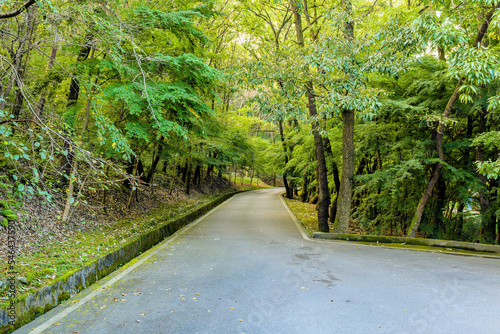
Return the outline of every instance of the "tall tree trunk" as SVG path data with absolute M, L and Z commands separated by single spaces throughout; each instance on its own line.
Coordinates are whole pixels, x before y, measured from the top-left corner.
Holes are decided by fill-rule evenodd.
M 318 163 L 319 175 L 318 181 L 319 185 L 318 204 L 318 227 L 320 232 L 329 232 L 328 218 L 329 216 L 330 195 L 328 187 L 327 171 L 324 150 L 323 141 L 318 129 L 318 125 L 317 121 L 313 121 L 312 126 L 313 131 L 316 157 Z M 290 4 L 293 11 L 297 42 L 301 49 L 305 48 L 301 17 L 299 10 L 295 1 L 291 0 Z M 317 111 L 313 83 L 309 81 L 305 85 L 307 96 L 309 114 L 312 119 L 317 118 Z
M 354 131 L 355 115 L 354 110 L 342 109 L 343 127 L 343 147 L 342 151 L 343 159 L 339 193 L 337 199 L 337 207 L 335 229 L 337 233 L 348 233 L 352 201 L 354 166 L 355 157 L 354 142 Z M 344 38 L 349 41 L 354 40 L 354 23 L 352 20 L 352 5 L 350 0 L 341 0 L 341 5 L 345 14 L 344 28 L 343 30 Z
M 197 164 L 195 170 L 193 178 L 193 184 L 197 185 L 198 187 L 200 186 L 201 174 L 201 168 L 199 164 Z
M 344 110 L 342 114 L 343 120 L 343 146 L 342 153 L 343 157 L 342 166 L 342 172 L 341 176 L 339 194 L 337 198 L 337 207 L 335 229 L 336 233 L 346 233 L 348 232 L 351 209 L 353 188 L 353 178 L 355 165 L 354 134 L 354 126 L 355 118 L 354 111 L 348 110 Z
M 287 146 L 285 142 L 283 127 L 282 121 L 281 118 L 278 122 L 280 134 L 281 141 L 284 153 L 284 155 L 285 169 L 288 162 L 288 151 Z M 285 170 L 283 173 L 283 180 L 286 192 L 286 198 L 290 199 L 293 198 L 293 194 L 288 182 L 287 178 L 287 174 Z

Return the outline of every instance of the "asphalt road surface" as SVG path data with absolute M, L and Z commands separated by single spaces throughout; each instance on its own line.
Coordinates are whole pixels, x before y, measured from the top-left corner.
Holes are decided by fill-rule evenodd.
M 343 242 L 307 240 L 291 218 L 278 195 L 283 189 L 268 189 L 239 194 L 139 258 L 135 264 L 121 269 L 20 329 L 16 333 L 199 333 L 456 333 L 500 333 L 500 260 L 487 258 L 390 249 Z

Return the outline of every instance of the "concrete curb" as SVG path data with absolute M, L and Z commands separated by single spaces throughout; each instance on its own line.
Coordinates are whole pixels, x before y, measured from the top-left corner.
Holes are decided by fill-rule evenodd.
M 348 234 L 330 233 L 314 232 L 313 238 L 317 239 L 340 240 L 348 241 L 371 242 L 402 244 L 420 246 L 441 247 L 489 253 L 493 255 L 500 255 L 500 245 L 495 245 L 474 243 L 454 241 L 433 239 L 412 238 L 404 237 L 377 236 L 373 235 L 364 235 Z
M 305 228 L 295 215 L 286 202 L 284 198 L 285 193 L 282 193 L 278 195 L 282 203 L 285 208 L 296 226 L 303 238 L 304 239 L 309 241 L 313 241 L 308 233 Z
M 15 304 L 15 312 L 17 317 L 13 325 L 9 324 L 9 310 L 5 308 L 0 310 L 0 333 L 8 333 L 20 327 L 52 309 L 63 301 L 75 295 L 100 279 L 104 277 L 165 239 L 180 229 L 225 201 L 231 197 L 244 191 L 235 191 L 235 192 L 223 195 L 212 202 L 205 205 L 171 222 L 166 222 L 154 230 L 142 235 L 136 239 L 131 241 L 119 249 L 103 257 L 88 263 L 84 267 L 63 276 L 50 285 L 41 288 L 35 292 L 20 297 Z

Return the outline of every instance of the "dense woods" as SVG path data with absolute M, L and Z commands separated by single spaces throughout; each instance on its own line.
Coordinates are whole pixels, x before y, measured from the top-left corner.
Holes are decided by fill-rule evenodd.
M 452 1 L 445 0 L 423 1 L 286 0 L 148 1 L 53 0 L 49 1 L 4 1 L 0 10 L 0 191 L 2 223 L 29 198 L 52 204 L 62 225 L 71 219 L 74 208 L 88 205 L 87 196 L 101 195 L 101 209 L 106 209 L 106 195 L 115 191 L 133 195 L 139 185 L 148 188 L 159 174 L 181 181 L 188 195 L 192 186 L 217 178 L 232 180 L 232 176 L 259 176 L 273 183 L 281 175 L 288 199 L 294 197 L 317 205 L 319 230 L 346 233 L 354 225 L 371 234 L 402 235 L 493 243 L 499 243 L 500 216 L 499 179 L 500 172 L 499 85 L 500 3 L 494 0 Z

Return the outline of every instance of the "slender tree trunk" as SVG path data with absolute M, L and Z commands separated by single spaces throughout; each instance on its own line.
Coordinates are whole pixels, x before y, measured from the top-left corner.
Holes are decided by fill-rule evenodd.
M 307 201 L 308 195 L 308 178 L 307 173 L 304 173 L 303 176 L 302 189 L 300 195 L 301 201 L 305 203 Z
M 199 164 L 197 164 L 195 170 L 193 178 L 193 184 L 195 184 L 199 187 L 200 186 L 201 174 L 201 168 Z
M 46 92 L 42 91 L 39 98 L 35 112 L 35 114 L 33 117 L 33 121 L 31 127 L 33 130 L 37 121 L 43 118 L 43 112 L 45 107 L 46 99 Z M 52 47 L 51 52 L 49 59 L 49 61 L 46 68 L 46 72 L 48 72 L 52 69 L 55 62 L 56 57 L 58 49 L 57 45 L 55 43 Z
M 496 222 L 494 221 L 492 212 L 490 212 L 490 199 L 487 194 L 488 190 L 488 182 L 487 177 L 480 173 L 475 173 L 481 182 L 482 187 L 479 191 L 479 198 L 480 210 L 482 218 L 482 229 L 481 227 L 482 236 L 486 241 L 490 242 L 494 241 L 496 232 L 495 229 Z M 486 111 L 483 110 L 479 116 L 479 125 L 478 134 L 486 132 L 486 125 L 487 121 L 486 116 Z M 480 162 L 484 162 L 485 158 L 484 147 L 480 144 L 476 149 L 475 156 L 475 160 Z
M 143 177 L 145 173 L 142 161 L 139 157 L 137 160 L 137 161 L 136 169 L 137 175 L 142 182 L 143 178 Z
M 144 182 L 148 184 L 150 183 L 156 170 L 158 164 L 160 160 L 163 147 L 162 143 L 163 141 L 163 136 L 161 136 L 159 140 L 155 155 L 154 156 L 151 166 L 148 171 L 146 177 L 144 178 Z
M 65 223 L 69 218 L 70 211 L 74 198 L 73 199 L 74 189 L 74 179 L 76 176 L 78 165 L 78 163 L 75 158 L 73 165 L 71 173 L 69 176 L 69 183 L 66 202 L 65 207 L 62 218 L 62 222 Z
M 192 165 L 190 162 L 187 168 L 186 185 L 186 193 L 189 197 L 190 196 L 191 184 Z
M 255 174 L 255 169 L 253 169 L 252 172 L 250 184 L 251 187 L 252 185 Z
M 169 189 L 169 195 L 172 195 L 173 188 L 175 179 L 176 179 L 177 173 L 175 173 L 176 168 L 178 164 L 176 159 L 174 165 L 174 169 L 173 167 L 174 174 L 173 172 L 171 183 Z
M 19 118 L 22 106 L 24 100 L 23 85 L 24 78 L 26 75 L 26 70 L 30 52 L 31 49 L 29 45 L 32 43 L 33 35 L 35 27 L 36 15 L 37 9 L 35 6 L 35 10 L 28 10 L 28 16 L 27 21 L 28 21 L 26 33 L 26 37 L 24 38 L 22 43 L 23 45 L 22 49 L 25 49 L 24 45 L 28 45 L 23 53 L 26 52 L 26 55 L 24 60 L 24 64 L 21 68 L 19 72 L 18 78 L 15 83 L 17 88 L 15 101 L 13 106 L 12 113 L 15 119 Z
M 185 164 L 182 170 L 182 182 L 185 183 L 186 183 L 187 174 L 188 168 L 188 161 L 186 160 Z
M 65 186 L 68 181 L 66 177 L 68 175 L 74 160 L 74 152 L 72 148 L 73 144 L 68 127 L 74 127 L 74 119 L 76 111 L 70 112 L 65 121 L 65 125 L 63 129 L 63 150 L 68 153 L 62 157 L 62 171 L 60 181 L 61 185 Z M 79 82 L 76 76 L 76 73 L 74 73 L 70 82 L 70 87 L 68 95 L 68 101 L 66 107 L 68 109 L 76 105 L 79 97 L 80 89 Z M 92 37 L 87 35 L 87 44 L 81 47 L 77 59 L 77 63 L 80 63 L 88 59 L 92 47 L 89 42 Z
M 125 170 L 127 177 L 124 181 L 123 184 L 127 189 L 130 189 L 131 182 L 130 181 L 128 177 L 128 176 L 133 174 L 134 172 L 136 162 L 136 158 L 135 156 L 131 156 L 131 159 Z
M 443 166 L 441 162 L 437 162 L 434 167 L 433 174 L 427 185 L 422 197 L 419 202 L 415 213 L 410 224 L 408 236 L 415 237 L 422 219 L 426 205 L 439 179 L 441 170 Z M 443 142 L 444 131 L 445 127 L 443 123 L 439 122 L 438 129 L 435 140 L 436 149 L 438 157 L 441 161 L 444 161 Z M 460 94 L 459 90 L 462 85 L 462 79 L 460 79 L 453 93 L 448 102 L 441 119 L 447 119 L 451 112 L 453 106 Z
M 74 185 L 78 168 L 78 161 L 73 157 L 73 162 L 72 171 L 69 179 L 69 183 L 66 203 L 62 219 L 62 222 L 66 222 L 69 218 L 70 211 L 71 205 L 74 201 L 73 195 L 74 193 Z M 89 113 L 90 113 L 91 100 L 90 95 L 87 100 L 86 115 L 86 119 L 81 132 L 80 137 L 82 141 L 87 130 L 88 124 Z M 107 170 L 108 166 L 106 166 L 106 176 L 107 174 Z
M 333 153 L 331 149 L 331 144 L 329 138 L 326 136 L 324 137 L 325 147 L 326 154 L 332 157 L 332 172 L 334 180 L 334 189 L 333 189 L 335 193 L 332 198 L 329 211 L 329 215 L 330 223 L 334 225 L 337 213 L 338 198 L 340 190 L 340 184 L 339 171 L 337 165 L 333 159 Z
M 28 10 L 28 15 L 25 21 L 19 21 L 18 32 L 22 31 L 26 27 L 25 33 L 23 37 L 19 39 L 18 47 L 15 52 L 11 51 L 12 65 L 12 75 L 6 88 L 0 96 L 0 110 L 5 110 L 7 100 L 13 87 L 17 88 L 16 90 L 16 94 L 12 112 L 16 119 L 18 118 L 21 104 L 23 99 L 23 94 L 21 90 L 23 87 L 23 83 L 28 55 L 24 56 L 24 54 L 29 52 L 34 26 L 36 18 L 36 7 L 35 10 Z M 23 57 L 25 60 L 23 67 Z
M 279 128 L 281 141 L 284 153 L 284 155 L 285 169 L 288 162 L 288 150 L 285 141 L 283 128 L 282 119 L 278 120 L 278 124 Z M 290 198 L 289 199 L 293 198 L 293 194 L 291 190 L 287 179 L 287 174 L 285 170 L 283 173 L 283 180 L 286 192 L 286 198 Z
M 108 189 L 106 188 L 104 189 L 103 190 L 103 195 L 101 204 L 103 211 L 103 212 L 106 216 L 107 212 L 107 203 Z M 105 168 L 105 176 L 106 180 L 108 179 L 109 171 L 109 163 Z
M 312 127 L 314 138 L 316 158 L 318 163 L 319 175 L 318 181 L 319 185 L 318 204 L 318 227 L 321 232 L 329 232 L 328 218 L 329 214 L 330 196 L 328 186 L 327 172 L 323 141 L 318 129 L 318 123 L 314 120 Z M 301 17 L 299 10 L 295 1 L 291 0 L 290 3 L 294 17 L 294 23 L 296 32 L 297 42 L 301 49 L 305 49 Z M 305 86 L 307 95 L 309 115 L 314 119 L 317 115 L 314 87 L 312 82 L 307 82 Z

